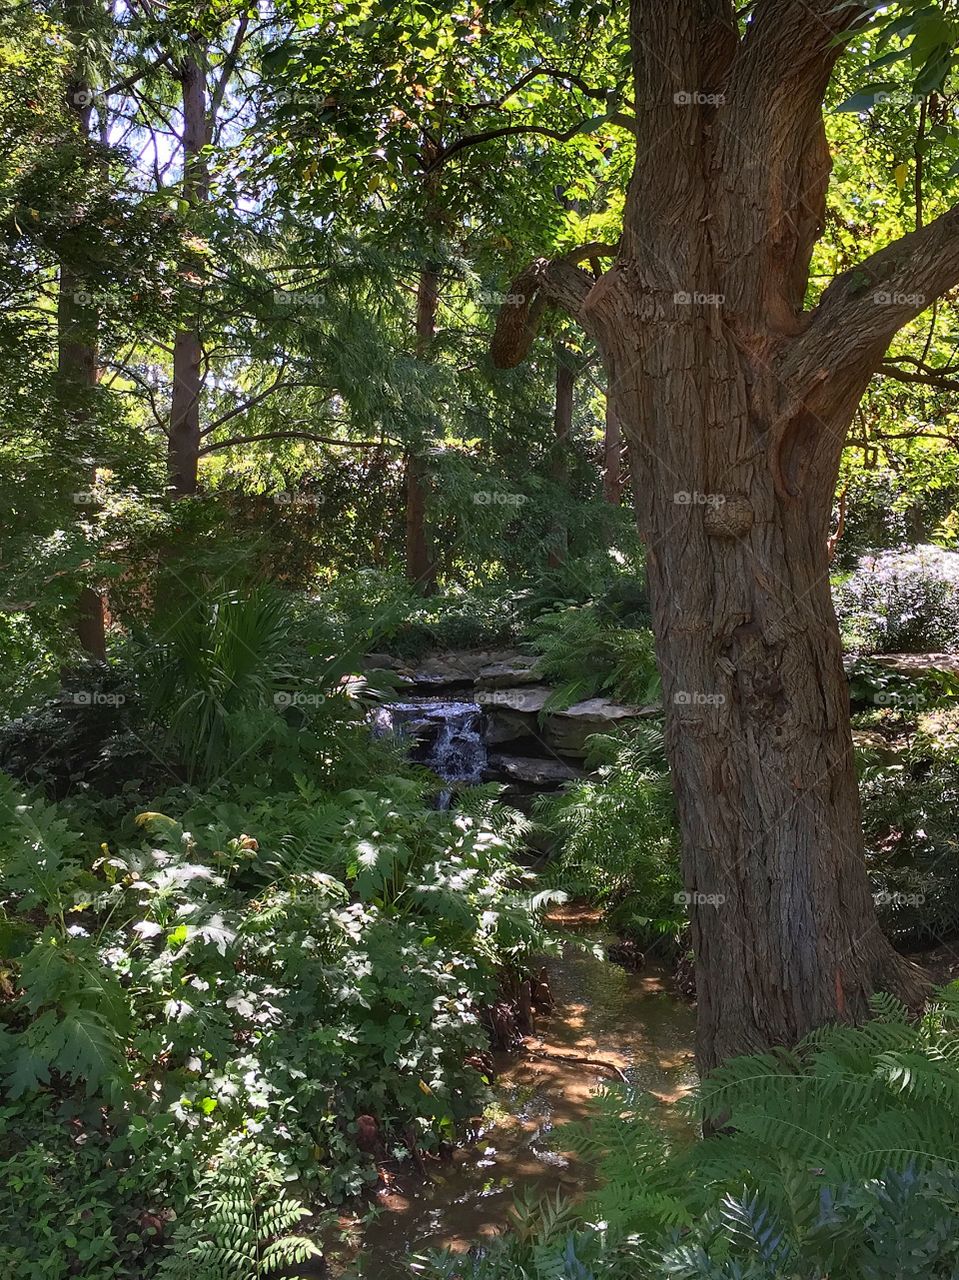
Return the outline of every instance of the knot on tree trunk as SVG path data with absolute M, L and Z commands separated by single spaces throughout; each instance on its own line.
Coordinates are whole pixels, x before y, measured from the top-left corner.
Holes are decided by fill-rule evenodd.
M 722 501 L 709 502 L 704 511 L 704 529 L 709 536 L 721 538 L 734 538 L 743 536 L 750 530 L 754 522 L 754 509 L 749 499 L 742 494 L 722 495 Z

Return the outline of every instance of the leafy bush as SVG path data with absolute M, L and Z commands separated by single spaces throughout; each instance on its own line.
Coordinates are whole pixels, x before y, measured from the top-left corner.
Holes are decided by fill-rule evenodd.
M 859 652 L 875 653 L 949 651 L 959 648 L 959 554 L 930 545 L 920 545 L 908 551 L 892 551 L 861 557 L 855 570 L 836 588 L 836 605 L 847 648 Z
M 278 1182 L 295 1180 L 312 1203 L 335 1203 L 362 1190 L 377 1175 L 372 1155 L 401 1156 L 451 1140 L 484 1086 L 482 1003 L 494 999 L 503 969 L 525 969 L 545 941 L 535 918 L 547 899 L 533 900 L 510 856 L 516 827 L 504 815 L 491 822 L 489 794 L 477 798 L 466 813 L 444 814 L 425 808 L 421 784 L 401 776 L 382 779 L 379 789 L 331 794 L 303 781 L 299 792 L 261 795 L 247 812 L 226 789 L 206 797 L 173 792 L 182 820 L 154 810 L 107 833 L 82 834 L 73 820 L 90 809 L 31 799 L 0 778 L 0 1027 L 2 1145 L 22 1143 L 16 1163 L 32 1177 L 38 1217 L 18 1211 L 0 1221 L 0 1256 L 17 1259 L 18 1275 L 150 1276 L 163 1253 L 144 1242 L 144 1214 L 158 1242 L 168 1244 L 171 1216 L 200 1225 L 174 1235 L 191 1275 L 223 1259 L 220 1223 L 238 1184 L 224 1173 L 224 1140 L 242 1137 L 238 1169 L 263 1169 L 262 1188 L 277 1194 L 255 1211 L 269 1238 L 242 1237 L 244 1262 L 225 1274 L 266 1275 L 270 1246 L 292 1230 L 295 1218 Z M 96 1233 L 44 1217 L 43 1204 L 77 1183 Z M 109 1233 L 99 1230 L 107 1203 L 113 1215 Z
M 562 1132 L 561 1141 L 598 1165 L 602 1186 L 576 1208 L 548 1204 L 538 1218 L 525 1208 L 520 1230 L 466 1263 L 446 1257 L 420 1259 L 418 1273 L 432 1280 L 555 1280 L 656 1280 L 665 1275 L 697 1280 L 819 1280 L 826 1275 L 858 1280 L 921 1275 L 951 1280 L 959 1263 L 959 1243 L 953 1227 L 959 1204 L 959 1120 L 953 1104 L 959 1087 L 959 991 L 949 987 L 919 1024 L 893 1000 L 877 996 L 874 1020 L 861 1028 L 832 1026 L 813 1033 L 794 1049 L 735 1059 L 707 1078 L 685 1108 L 690 1120 L 721 1117 L 725 1130 L 701 1141 L 662 1122 L 653 1102 L 633 1090 L 606 1092 L 588 1122 Z
M 959 850 L 953 817 L 959 802 L 959 765 L 956 758 L 929 760 L 921 743 L 896 764 L 863 768 L 860 786 L 867 851 L 867 864 L 881 922 L 886 932 L 900 944 L 919 948 L 947 940 L 959 934 Z
M 515 641 L 517 632 L 516 600 L 502 582 L 494 586 L 473 586 L 469 591 L 452 589 L 443 594 L 426 598 L 415 593 L 406 580 L 398 576 L 367 570 L 336 580 L 316 598 L 315 607 L 346 633 L 357 630 L 362 619 L 367 623 L 367 649 L 377 648 L 412 661 L 435 649 L 463 649 L 501 646 Z
M 628 737 L 593 736 L 589 764 L 598 767 L 595 777 L 573 784 L 559 795 L 541 800 L 536 813 L 561 839 L 561 853 L 550 877 L 576 896 L 583 896 L 605 907 L 612 925 L 646 945 L 655 940 L 675 942 L 685 923 L 682 907 L 677 905 L 682 888 L 678 862 L 679 843 L 672 794 L 664 754 L 662 729 L 648 724 L 633 731 Z
M 67 672 L 59 690 L 39 706 L 0 726 L 0 768 L 29 784 L 43 786 L 52 794 L 62 796 L 75 787 L 94 786 L 102 793 L 112 794 L 130 780 L 156 772 L 157 760 L 137 731 L 142 727 L 142 710 L 136 683 L 131 674 L 100 663 L 89 663 Z

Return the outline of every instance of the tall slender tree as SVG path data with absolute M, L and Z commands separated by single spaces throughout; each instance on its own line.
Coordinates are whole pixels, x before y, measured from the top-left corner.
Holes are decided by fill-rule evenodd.
M 73 422 L 76 438 L 84 437 L 93 409 L 93 396 L 98 380 L 96 292 L 66 255 L 60 255 L 57 306 L 57 373 L 58 397 L 63 414 Z M 93 168 L 98 162 L 92 147 L 91 130 L 93 91 L 87 52 L 96 26 L 96 8 L 92 0 L 71 0 L 65 11 L 65 21 L 74 52 L 64 88 L 69 117 L 74 123 L 84 165 Z M 76 632 L 81 648 L 92 657 L 103 661 L 106 655 L 105 615 L 103 595 L 93 583 L 87 582 L 79 587 L 76 609 Z M 90 460 L 86 474 L 79 476 L 78 491 L 92 491 L 96 481 L 96 464 Z

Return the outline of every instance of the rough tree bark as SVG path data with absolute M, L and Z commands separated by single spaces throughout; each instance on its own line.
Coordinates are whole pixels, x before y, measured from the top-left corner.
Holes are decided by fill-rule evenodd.
M 617 259 L 599 280 L 577 266 L 587 251 L 533 264 L 510 289 L 524 297 L 502 310 L 492 349 L 498 364 L 516 364 L 528 348 L 544 305 L 561 305 L 593 334 L 605 357 L 612 408 L 628 440 L 640 530 L 647 544 L 650 600 L 665 698 L 667 743 L 682 830 L 683 870 L 696 956 L 699 1066 L 705 1071 L 729 1056 L 795 1040 L 824 1021 L 863 1019 L 872 992 L 889 990 L 916 1008 L 925 993 L 924 975 L 895 952 L 878 928 L 866 874 L 846 687 L 828 579 L 829 523 L 842 446 L 857 405 L 895 332 L 959 279 L 959 208 L 873 255 L 833 282 L 813 311 L 803 310 L 811 251 L 821 232 L 830 162 L 822 121 L 822 97 L 846 31 L 867 6 L 824 0 L 758 0 L 741 40 L 728 0 L 633 0 L 631 24 L 638 126 L 637 157 Z
M 202 388 L 202 345 L 198 307 L 191 302 L 182 325 L 174 336 L 173 379 L 168 450 L 169 481 L 173 497 L 178 498 L 196 493 L 201 442 L 200 407 Z M 195 208 L 205 203 L 209 194 L 209 173 L 203 150 L 210 137 L 204 54 L 194 41 L 189 41 L 190 50 L 178 66 L 182 90 L 183 132 L 183 199 L 188 207 Z M 201 265 L 194 254 L 186 253 L 179 269 L 180 280 L 189 294 L 195 290 Z

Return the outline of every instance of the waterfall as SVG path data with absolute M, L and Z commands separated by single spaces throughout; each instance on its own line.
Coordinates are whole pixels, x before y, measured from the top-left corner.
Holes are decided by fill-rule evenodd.
M 428 767 L 448 783 L 474 784 L 481 781 L 489 759 L 483 732 L 483 709 L 474 701 L 433 698 L 423 699 L 392 703 L 378 709 L 374 715 L 374 731 L 379 734 L 394 734 L 409 740 L 411 759 Z M 448 808 L 451 792 L 447 789 L 440 793 L 437 804 L 441 808 Z

